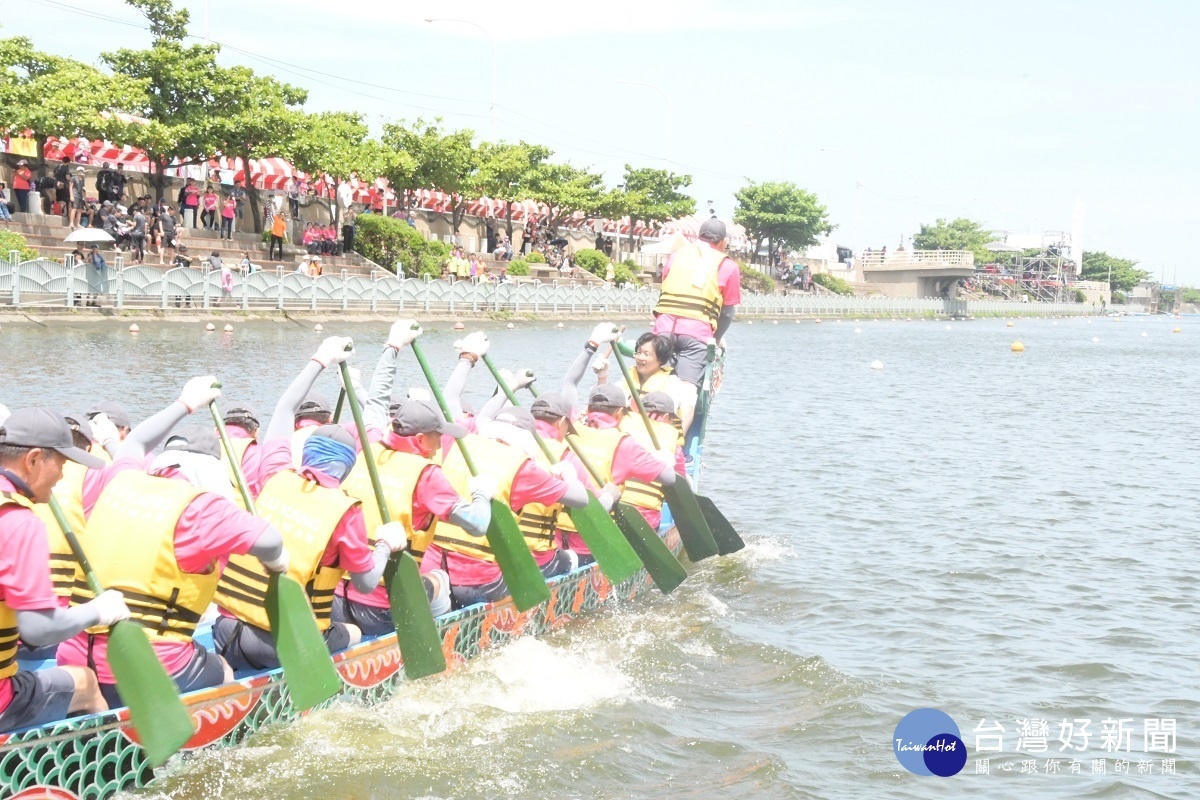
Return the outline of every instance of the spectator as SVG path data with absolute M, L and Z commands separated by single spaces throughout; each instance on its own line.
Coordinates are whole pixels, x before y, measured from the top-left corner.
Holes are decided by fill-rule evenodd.
M 220 272 L 220 282 L 222 293 L 222 297 L 217 301 L 219 305 L 225 298 L 232 298 L 233 284 L 233 274 L 231 268 L 223 262 L 218 250 L 212 250 L 209 259 L 210 267 Z
M 91 143 L 85 136 L 79 136 L 74 143 L 74 158 L 75 162 L 85 164 L 90 163 L 91 149 Z
M 69 212 L 69 227 L 80 227 L 82 214 L 86 208 L 85 183 L 85 168 L 79 165 L 69 180 L 70 211 Z
M 309 263 L 309 277 L 314 278 L 319 277 L 322 273 L 321 257 L 318 254 L 312 257 Z
M 301 244 L 308 254 L 312 255 L 319 251 L 319 244 L 316 239 L 315 224 L 310 222 L 305 224 L 302 234 L 301 240 Z
M 193 178 L 188 178 L 184 187 L 180 190 L 177 200 L 181 214 L 181 226 L 185 228 L 190 227 L 194 229 L 197 227 L 200 198 L 200 190 Z
M 264 209 L 264 230 L 270 230 L 277 211 L 275 203 L 275 197 L 274 193 L 269 193 Z
M 299 202 L 300 192 L 297 184 L 294 179 L 289 179 L 286 191 L 289 207 L 290 216 L 294 219 L 299 219 Z
M 140 206 L 134 206 L 132 220 L 132 227 L 129 232 L 134 265 L 144 263 L 146 232 L 146 218 Z
M 478 255 L 475 253 L 471 253 L 468 261 L 469 265 L 469 276 L 473 279 L 478 277 L 481 267 Z
M 71 166 L 70 158 L 64 156 L 54 170 L 53 174 L 55 191 L 55 201 L 59 204 L 58 211 L 65 219 L 69 216 L 70 196 Z
M 121 202 L 128 179 L 128 175 L 124 172 L 124 164 L 118 163 L 117 167 L 110 180 L 110 187 L 109 198 L 115 206 Z
M 10 200 L 6 182 L 0 181 L 0 221 L 4 222 L 7 227 L 12 221 L 11 212 L 9 202 Z
M 356 213 L 351 210 L 346 213 L 342 226 L 343 248 L 343 253 L 349 253 L 354 251 L 354 245 L 355 225 Z
M 55 213 L 56 198 L 58 190 L 58 182 L 53 174 L 38 179 L 35 184 L 40 194 L 42 202 L 42 213 L 46 215 L 50 215 Z M 60 208 L 59 211 L 65 214 L 65 208 Z
M 201 225 L 207 230 L 213 230 L 217 229 L 217 218 L 218 198 L 210 183 L 206 188 L 200 200 L 201 208 Z
M 281 211 L 274 213 L 271 221 L 269 251 L 267 259 L 272 260 L 277 246 L 278 250 L 278 260 L 283 261 L 283 244 L 287 226 L 287 219 L 285 214 Z M 267 204 L 270 207 L 274 204 Z
M 232 194 L 224 200 L 221 210 L 221 219 L 220 238 L 232 240 L 234 220 L 237 213 L 237 204 Z
M 97 244 L 90 244 L 88 255 L 84 259 L 87 265 L 87 279 L 90 295 L 86 305 L 93 307 L 100 307 L 102 297 L 106 297 L 108 293 L 108 272 L 106 262 L 99 250 Z
M 176 249 L 177 251 L 173 262 L 173 266 L 180 267 L 191 267 L 192 263 L 192 259 L 188 253 L 187 245 L 179 244 Z
M 22 213 L 28 213 L 28 195 L 33 187 L 33 175 L 24 158 L 17 162 L 17 168 L 13 180 L 13 191 L 17 200 L 18 210 Z
M 100 202 L 113 199 L 110 195 L 114 173 L 109 162 L 105 162 L 97 174 L 95 185 Z
M 178 222 L 171 206 L 167 205 L 163 214 L 159 215 L 159 229 L 162 246 L 160 253 L 160 265 L 164 264 L 163 256 L 165 251 L 170 251 L 165 254 L 171 259 L 168 263 L 173 264 L 175 260 L 178 235 Z
M 255 270 L 254 266 L 251 261 L 248 252 L 244 251 L 242 253 L 242 257 L 239 263 L 239 270 L 246 275 L 252 274 Z
M 241 182 L 235 184 L 230 194 L 236 205 L 235 219 L 237 220 L 237 230 L 241 230 L 241 223 L 244 218 L 244 205 L 246 198 L 246 191 Z
M 605 279 L 606 283 L 613 285 L 615 278 L 615 268 L 611 260 L 606 264 Z

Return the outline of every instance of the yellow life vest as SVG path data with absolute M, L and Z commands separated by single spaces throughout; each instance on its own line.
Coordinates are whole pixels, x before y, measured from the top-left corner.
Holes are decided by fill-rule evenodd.
M 653 313 L 700 320 L 716 327 L 723 305 L 723 297 L 718 280 L 719 265 L 727 258 L 724 253 L 706 244 L 689 245 L 676 252 L 672 258 L 670 268 L 662 283 L 661 294 Z
M 524 463 L 529 460 L 529 456 L 518 448 L 479 435 L 471 434 L 464 439 L 474 462 L 481 472 L 497 480 L 498 489 L 495 499 L 508 506 L 513 482 L 517 472 Z M 496 562 L 485 537 L 474 536 L 457 525 L 439 521 L 434 527 L 432 541 L 440 547 L 489 562 Z M 443 469 L 450 483 L 460 495 L 468 498 L 471 494 L 468 483 L 471 476 L 459 448 L 456 444 L 446 457 Z
M 260 516 L 280 531 L 289 556 L 288 575 L 304 586 L 320 630 L 326 630 L 330 626 L 334 591 L 346 571 L 336 566 L 322 566 L 321 561 L 331 538 L 343 516 L 359 502 L 338 488 L 325 487 L 290 470 L 284 470 L 267 481 L 255 504 Z M 231 555 L 217 587 L 216 602 L 240 620 L 268 631 L 270 624 L 265 605 L 269 574 L 258 559 L 249 555 Z
M 435 466 L 433 462 L 419 455 L 390 449 L 377 442 L 369 446 L 378 470 L 380 482 L 391 520 L 403 524 L 409 540 L 409 551 L 419 561 L 432 537 L 432 531 L 415 531 L 413 524 L 413 498 L 418 480 L 427 468 Z M 383 522 L 365 462 L 366 454 L 360 451 L 354 467 L 341 486 L 347 494 L 361 502 L 368 537 L 373 537 L 375 531 Z M 370 545 L 374 547 L 375 539 L 369 538 Z
M 62 531 L 48 504 L 33 505 L 33 511 L 45 524 L 50 553 L 50 568 L 55 594 L 60 597 L 69 598 L 77 581 L 82 582 L 82 573 Z M 82 537 L 86 528 L 83 500 L 83 484 L 88 468 L 68 460 L 64 465 L 62 477 L 52 491 L 73 531 Z
M 600 487 L 612 481 L 611 470 L 616 451 L 621 441 L 627 434 L 617 429 L 599 429 L 584 425 L 578 427 L 578 433 L 575 437 L 575 442 L 579 446 L 590 465 L 596 469 L 601 479 Z M 577 530 L 565 510 L 558 516 L 558 529 L 573 532 Z
M 213 596 L 219 575 L 215 568 L 204 574 L 184 572 L 178 565 L 175 554 L 175 532 L 178 521 L 190 503 L 202 492 L 185 481 L 151 476 L 136 470 L 127 470 L 116 477 L 106 486 L 94 508 L 82 540 L 90 563 L 102 586 L 121 591 L 135 621 L 145 629 L 151 638 L 175 641 L 190 641 L 197 625 Z M 92 596 L 87 584 L 79 580 L 71 597 L 73 606 L 87 602 Z M 88 629 L 91 634 L 106 634 L 109 628 L 99 626 Z
M 19 634 L 17 626 L 16 611 L 0 599 L 0 679 L 9 678 L 18 671 L 17 654 Z M 17 493 L 0 492 L 0 507 L 11 505 L 21 506 L 36 512 L 36 506 L 31 500 Z M 0 535 L 0 546 L 4 546 L 2 533 Z
M 522 508 L 517 516 L 518 525 L 531 551 L 540 552 L 556 549 L 555 536 L 557 519 L 561 513 L 565 516 L 565 510 L 561 503 L 548 506 L 538 503 L 529 503 Z M 547 444 L 560 461 L 567 451 L 567 443 L 546 439 Z M 550 463 L 540 451 L 537 454 L 537 463 L 548 470 Z
M 631 367 L 629 371 L 638 387 L 638 392 L 641 396 L 658 391 L 663 392 L 674 397 L 671 391 L 671 379 L 674 375 L 671 367 L 664 366 L 644 380 L 641 380 L 635 369 Z M 681 420 L 678 416 L 678 408 L 676 408 L 672 424 L 675 430 L 675 438 L 680 446 L 684 445 L 685 437 Z M 635 415 L 636 408 L 631 407 L 629 416 Z M 666 440 L 661 440 L 660 444 L 666 445 Z
M 630 477 L 623 486 L 622 500 L 636 506 L 656 511 L 661 510 L 664 496 L 662 486 L 658 481 L 646 482 Z M 620 425 L 620 430 L 629 434 L 646 448 L 653 451 L 654 445 L 640 415 L 630 413 L 625 416 Z M 674 444 L 676 440 L 676 429 L 670 424 L 650 419 L 660 444 L 665 448 Z

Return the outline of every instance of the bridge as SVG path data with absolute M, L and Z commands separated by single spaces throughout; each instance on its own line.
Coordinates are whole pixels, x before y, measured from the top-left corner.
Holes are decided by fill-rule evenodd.
M 884 295 L 892 297 L 940 297 L 955 298 L 958 280 L 974 277 L 974 254 L 970 251 L 932 251 L 920 250 L 912 251 L 901 250 L 887 254 L 873 252 L 862 255 L 857 264 L 863 269 L 864 281 L 872 284 Z

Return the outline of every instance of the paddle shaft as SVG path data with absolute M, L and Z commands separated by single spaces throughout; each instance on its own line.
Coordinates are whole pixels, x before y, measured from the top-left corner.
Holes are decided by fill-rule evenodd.
M 661 446 L 654 428 L 644 407 L 638 387 L 634 385 L 633 378 L 628 370 L 624 357 L 620 352 L 619 348 L 614 347 L 613 352 L 621 372 L 638 409 L 639 413 L 653 445 L 656 450 L 660 450 Z
M 344 361 L 339 364 L 340 372 L 344 386 L 343 391 L 348 399 L 352 415 L 365 457 L 364 460 L 379 510 L 381 521 L 385 523 L 391 523 L 391 519 L 379 476 L 377 464 L 371 454 L 371 450 L 366 427 L 349 372 L 349 367 Z
M 582 451 L 581 447 L 573 440 L 571 434 L 566 434 L 565 439 L 568 445 L 572 450 L 591 476 L 598 487 L 602 489 L 606 482 L 587 457 Z M 532 385 L 529 387 L 531 392 L 536 397 L 539 395 Z M 541 440 L 539 436 L 539 444 Z
M 410 345 L 417 359 L 421 369 L 445 419 L 449 422 L 454 423 L 453 416 L 420 346 L 414 340 Z M 455 439 L 468 470 L 472 476 L 477 476 L 479 472 L 463 439 Z
M 99 596 L 104 590 L 87 558 L 77 537 L 55 497 L 51 495 L 49 502 L 50 509 L 65 537 L 71 550 L 83 571 L 90 589 L 95 596 Z
M 342 412 L 346 396 L 346 391 L 343 387 L 339 392 L 338 399 L 337 399 L 333 416 L 333 421 L 335 424 L 340 422 Z
M 520 405 L 513 391 L 503 379 L 495 365 L 488 356 L 484 354 L 482 358 L 497 384 L 503 392 L 510 403 L 516 406 Z M 536 441 L 543 453 L 552 465 L 557 463 L 558 459 L 535 427 L 533 434 Z
M 225 453 L 230 463 L 238 487 L 248 512 L 257 516 L 257 510 L 244 476 L 240 462 L 234 450 L 215 399 L 209 404 L 211 413 Z

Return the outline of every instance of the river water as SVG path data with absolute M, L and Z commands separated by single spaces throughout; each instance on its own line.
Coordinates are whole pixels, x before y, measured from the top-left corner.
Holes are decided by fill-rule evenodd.
M 412 684 L 382 708 L 342 704 L 242 747 L 200 757 L 147 796 L 190 798 L 590 797 L 687 798 L 1197 797 L 1200 705 L 1195 560 L 1199 536 L 1194 503 L 1200 488 L 1191 413 L 1200 390 L 1200 323 L 1159 318 L 1055 321 L 892 322 L 756 323 L 735 326 L 725 384 L 710 424 L 702 487 L 730 516 L 750 544 L 739 555 L 707 561 L 670 597 L 649 595 L 539 640 L 527 639 L 481 658 L 456 674 Z M 147 321 L 137 338 L 111 326 L 2 330 L 0 343 L 24 372 L 0 394 L 12 408 L 34 400 L 74 409 L 97 397 L 121 399 L 140 416 L 171 400 L 187 375 L 212 372 L 224 380 L 226 399 L 254 402 L 264 415 L 322 337 L 298 324 L 244 324 L 230 335 Z M 892 733 L 905 713 L 935 706 L 955 719 L 970 753 L 962 774 L 946 779 L 909 774 L 892 754 Z M 489 326 L 497 362 L 558 377 L 591 326 L 520 325 L 515 331 Z M 354 335 L 365 373 L 379 352 L 387 326 L 329 323 L 326 331 Z M 444 322 L 422 340 L 442 375 L 449 370 L 453 336 Z M 1177 728 L 1175 743 L 1144 752 L 1147 722 Z M 1102 733 L 1108 720 L 1130 732 L 1117 751 Z M 480 403 L 491 388 L 480 369 L 470 389 Z M 1016 753 L 1022 719 L 1032 728 Z M 1009 352 L 1014 337 L 1027 345 L 1023 355 Z M 1091 720 L 1086 742 L 1075 720 Z M 415 365 L 402 379 L 420 384 Z M 1047 720 L 1040 748 L 1036 723 Z

